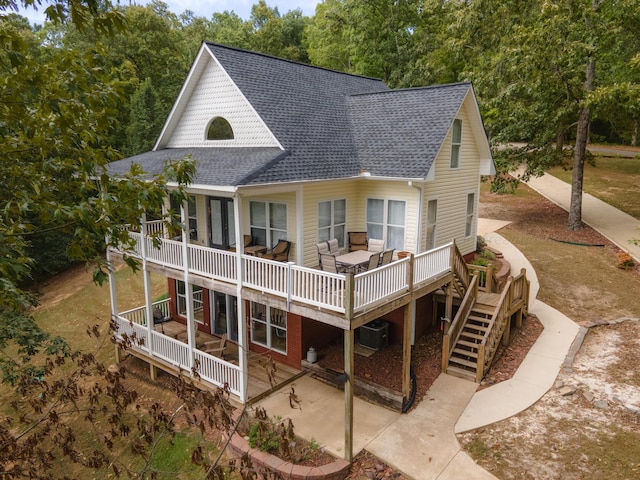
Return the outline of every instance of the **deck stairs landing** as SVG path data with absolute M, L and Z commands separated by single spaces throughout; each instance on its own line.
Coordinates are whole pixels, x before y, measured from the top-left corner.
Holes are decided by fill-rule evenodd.
M 488 330 L 493 315 L 497 307 L 496 304 L 501 296 L 497 294 L 481 293 L 482 301 L 487 303 L 481 303 L 480 299 L 476 300 L 455 344 L 450 356 L 447 368 L 446 373 L 473 381 L 476 381 L 476 374 L 478 367 L 478 347 Z

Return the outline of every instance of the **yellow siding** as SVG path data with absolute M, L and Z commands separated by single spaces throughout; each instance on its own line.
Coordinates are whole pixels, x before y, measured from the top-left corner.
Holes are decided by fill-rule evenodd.
M 447 137 L 435 162 L 435 180 L 425 183 L 425 190 L 422 217 L 426 219 L 426 201 L 435 197 L 438 201 L 438 212 L 436 232 L 436 245 L 443 245 L 455 239 L 463 255 L 472 252 L 476 246 L 477 206 L 479 192 L 480 178 L 479 171 L 480 165 L 479 154 L 471 131 L 469 113 L 471 102 L 467 99 L 457 117 L 462 120 L 462 143 L 460 157 L 460 167 L 456 169 L 450 169 L 451 141 L 451 131 Z M 474 222 L 471 237 L 465 237 L 467 195 L 474 192 L 476 201 Z M 423 230 L 422 240 L 426 243 L 426 236 Z

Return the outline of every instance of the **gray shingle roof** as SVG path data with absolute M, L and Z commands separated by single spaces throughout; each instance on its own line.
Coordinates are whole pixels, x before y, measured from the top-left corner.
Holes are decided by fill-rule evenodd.
M 180 160 L 189 154 L 196 161 L 197 173 L 193 180 L 194 184 L 222 186 L 242 185 L 250 182 L 253 177 L 259 174 L 273 162 L 287 153 L 278 148 L 170 148 L 141 154 L 108 164 L 107 169 L 112 175 L 122 175 L 128 170 L 132 163 L 138 163 L 146 173 L 153 175 L 162 172 L 165 160 Z
M 415 178 L 425 178 L 435 158 L 460 107 L 471 87 L 470 83 L 453 84 L 398 90 L 380 93 L 350 96 L 349 103 L 354 138 L 361 168 L 376 176 Z
M 390 91 L 380 80 L 328 70 L 248 51 L 207 43 L 205 47 L 210 50 L 286 151 L 275 148 L 193 148 L 165 149 L 146 153 L 110 164 L 109 171 L 115 174 L 123 173 L 134 160 L 150 173 L 159 173 L 165 159 L 179 159 L 190 153 L 197 160 L 198 170 L 194 183 L 221 186 L 234 186 L 356 177 L 363 168 L 373 175 L 402 178 L 425 178 L 444 138 L 470 87 L 469 83 Z
M 349 95 L 389 90 L 381 80 L 328 70 L 260 54 L 208 43 L 208 47 L 282 145 L 291 155 L 283 159 L 263 174 L 254 179 L 252 183 L 263 183 L 338 178 L 356 175 L 359 170 L 349 119 L 346 100 Z

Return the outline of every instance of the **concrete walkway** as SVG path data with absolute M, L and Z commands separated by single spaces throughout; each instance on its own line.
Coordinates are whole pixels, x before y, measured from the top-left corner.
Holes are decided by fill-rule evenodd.
M 530 312 L 538 316 L 545 329 L 512 379 L 476 392 L 477 384 L 444 374 L 438 377 L 423 400 L 409 414 L 399 414 L 357 398 L 354 402 L 354 454 L 366 449 L 387 464 L 415 479 L 453 480 L 462 478 L 472 480 L 496 479 L 495 477 L 479 466 L 461 449 L 455 434 L 502 420 L 516 414 L 532 405 L 552 386 L 567 353 L 578 331 L 576 324 L 556 310 L 535 299 L 539 286 L 535 271 L 523 255 L 508 240 L 490 231 L 505 226 L 505 222 L 481 219 L 479 227 L 489 244 L 502 252 L 511 265 L 514 273 L 525 267 L 531 283 Z M 304 438 L 313 439 L 331 453 L 340 457 L 344 457 L 344 393 L 305 375 L 293 385 L 302 406 L 302 410 L 290 409 L 287 390 L 273 395 L 260 402 L 270 416 L 292 419 L 296 432 Z
M 484 237 L 488 244 L 502 252 L 506 260 L 510 262 L 512 272 L 516 273 L 525 267 L 530 284 L 529 312 L 537 317 L 545 328 L 511 379 L 499 383 L 475 393 L 455 425 L 455 432 L 459 433 L 471 430 L 503 420 L 519 413 L 532 405 L 546 393 L 553 385 L 568 352 L 579 331 L 579 326 L 559 311 L 536 299 L 539 288 L 539 282 L 535 271 L 524 255 L 503 237 L 495 233 L 487 233 Z
M 598 199 L 587 193 L 583 193 L 582 210 L 582 218 L 583 222 L 596 230 L 634 258 L 636 262 L 640 262 L 640 245 L 630 244 L 630 239 L 640 239 L 640 220 L 633 217 Z M 544 174 L 543 176 L 529 179 L 527 185 L 565 210 L 569 210 L 571 191 L 571 185 L 548 174 Z

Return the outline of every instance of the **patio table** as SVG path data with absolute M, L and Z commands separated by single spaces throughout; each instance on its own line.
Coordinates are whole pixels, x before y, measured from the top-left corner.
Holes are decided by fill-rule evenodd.
M 359 266 L 367 265 L 371 256 L 374 252 L 370 252 L 366 250 L 357 250 L 336 257 L 336 263 L 340 264 L 344 266 L 348 269 L 353 271 L 357 271 Z

